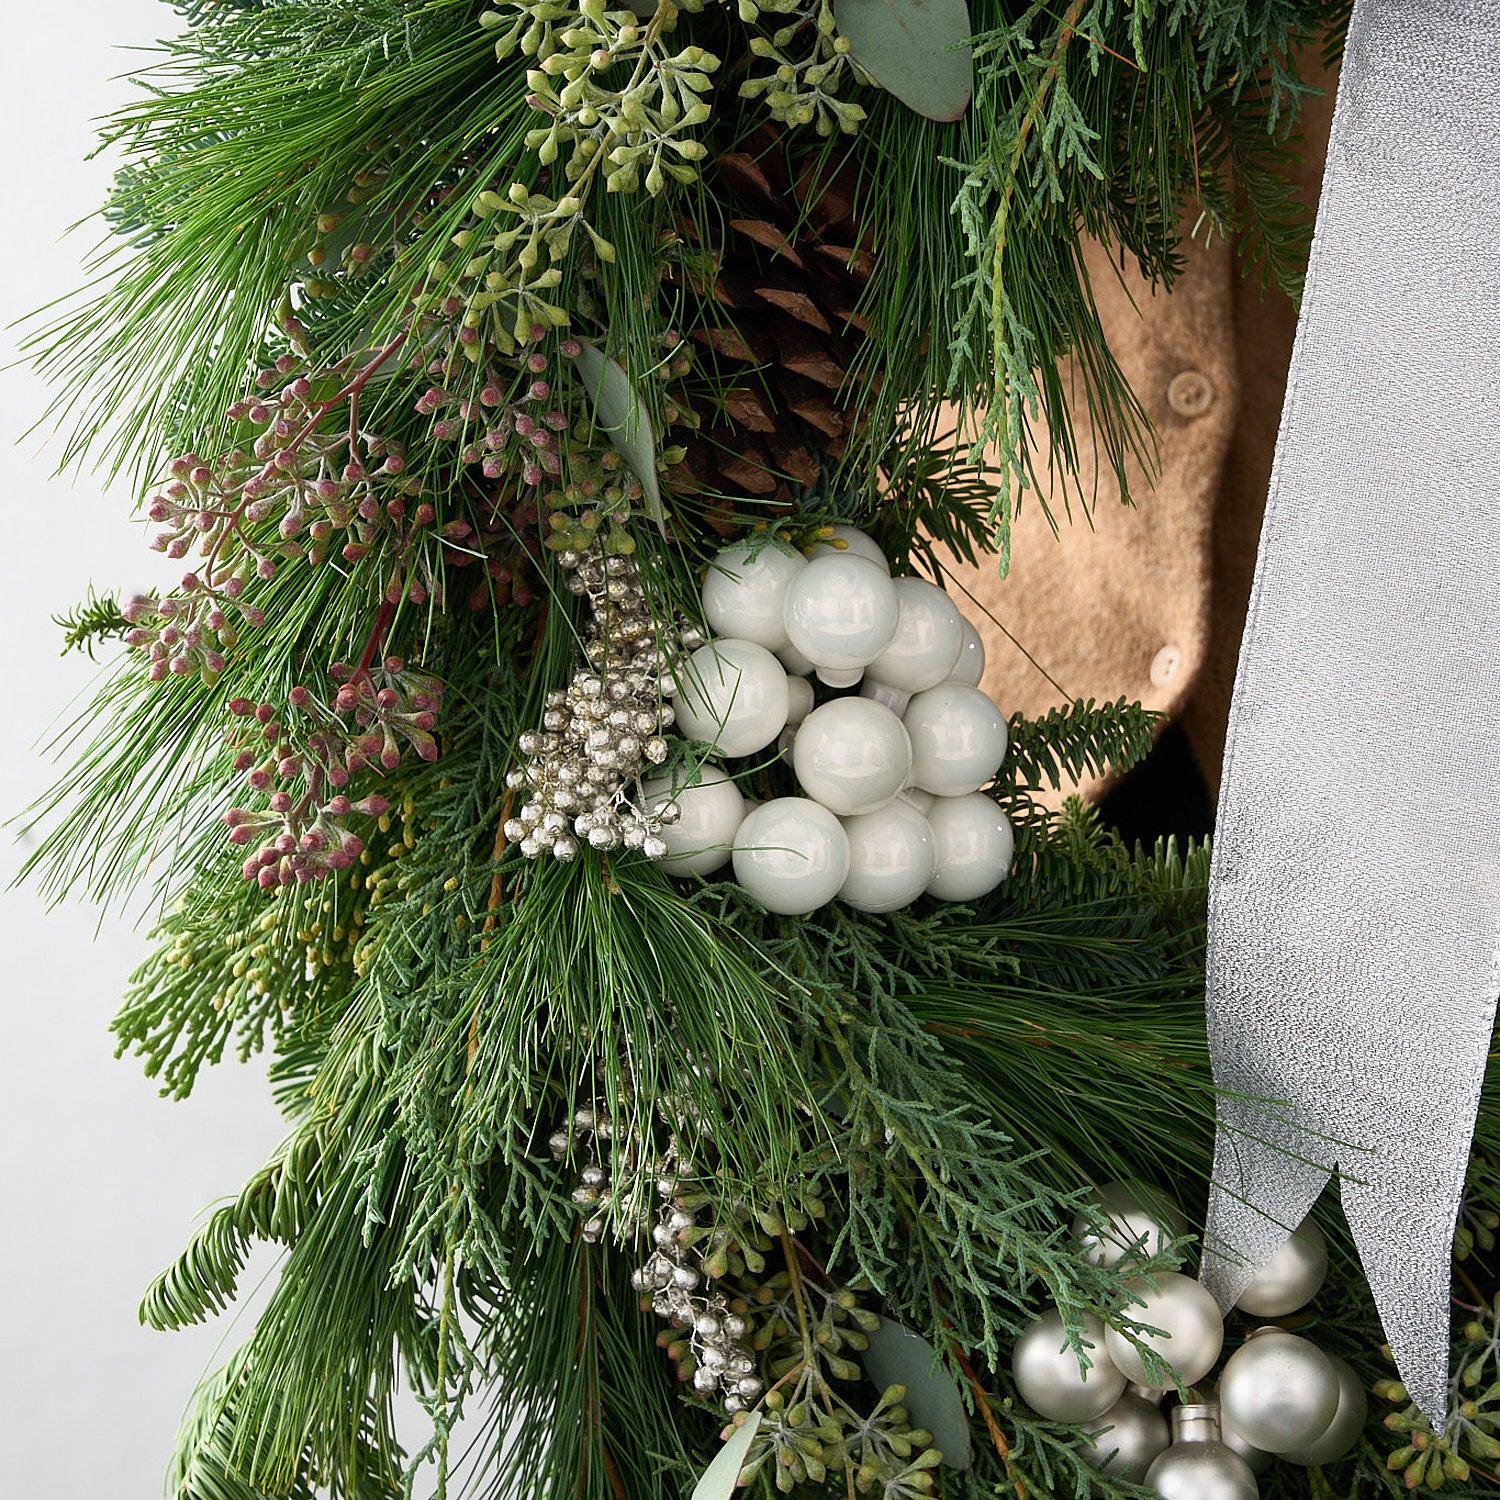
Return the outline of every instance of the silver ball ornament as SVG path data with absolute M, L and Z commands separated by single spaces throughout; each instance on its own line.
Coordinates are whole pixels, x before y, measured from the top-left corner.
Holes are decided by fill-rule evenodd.
M 1167 1449 L 1171 1438 L 1167 1419 L 1153 1402 L 1126 1391 L 1111 1408 L 1100 1416 L 1079 1424 L 1092 1440 L 1083 1442 L 1080 1451 L 1085 1462 L 1102 1473 L 1140 1483 L 1154 1460 Z
M 1219 1381 L 1219 1398 L 1225 1419 L 1247 1443 L 1266 1452 L 1277 1454 L 1310 1446 L 1325 1433 L 1335 1418 L 1341 1397 L 1338 1374 L 1330 1358 L 1308 1340 L 1275 1327 L 1254 1330 L 1244 1345 L 1227 1360 Z
M 1220 1416 L 1221 1441 L 1243 1459 L 1257 1476 L 1265 1472 L 1270 1466 L 1273 1460 L 1273 1455 L 1252 1445 L 1224 1418 L 1221 1409 Z
M 1172 1444 L 1149 1468 L 1144 1481 L 1166 1500 L 1258 1500 L 1259 1491 L 1255 1476 L 1243 1459 L 1220 1440 L 1215 1405 L 1180 1405 L 1172 1414 Z
M 1123 1182 L 1110 1182 L 1099 1187 L 1092 1195 L 1104 1211 L 1106 1222 L 1097 1229 L 1092 1226 L 1088 1215 L 1080 1215 L 1073 1220 L 1072 1231 L 1079 1242 L 1083 1257 L 1092 1264 L 1114 1266 L 1129 1256 L 1153 1256 L 1168 1248 L 1175 1237 L 1185 1232 L 1185 1222 L 1176 1205 L 1159 1193 L 1150 1193 Z
M 1143 1278 L 1126 1283 L 1126 1288 L 1137 1300 L 1125 1309 L 1132 1321 L 1164 1330 L 1164 1334 L 1140 1334 L 1140 1341 L 1171 1368 L 1183 1385 L 1191 1385 L 1207 1374 L 1218 1359 L 1223 1339 L 1223 1323 L 1215 1300 L 1199 1282 L 1179 1273 L 1163 1272 L 1155 1275 L 1156 1288 Z M 1152 1383 L 1140 1350 L 1120 1331 L 1111 1327 L 1106 1334 L 1106 1349 L 1112 1361 L 1132 1383 Z
M 1357 1373 L 1343 1359 L 1328 1355 L 1339 1381 L 1339 1400 L 1335 1415 L 1325 1432 L 1309 1445 L 1285 1451 L 1278 1456 L 1289 1462 L 1303 1466 L 1328 1464 L 1342 1458 L 1350 1452 L 1362 1433 L 1368 1413 L 1368 1402 L 1364 1387 Z
M 1085 1313 L 1082 1319 L 1084 1349 L 1093 1364 L 1086 1371 L 1080 1369 L 1078 1355 L 1068 1344 L 1062 1316 L 1053 1310 L 1032 1323 L 1018 1338 L 1012 1357 L 1012 1373 L 1019 1395 L 1040 1415 L 1051 1420 L 1074 1423 L 1099 1417 L 1118 1402 L 1125 1388 L 1125 1378 L 1105 1356 L 1105 1329 L 1101 1321 Z
M 1328 1265 L 1327 1245 L 1321 1230 L 1308 1218 L 1279 1247 L 1242 1293 L 1235 1306 L 1260 1319 L 1282 1317 L 1302 1307 L 1318 1293 L 1326 1276 Z

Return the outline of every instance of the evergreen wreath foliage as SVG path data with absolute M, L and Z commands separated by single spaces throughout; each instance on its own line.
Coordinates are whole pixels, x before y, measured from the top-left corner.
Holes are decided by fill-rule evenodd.
M 1067 1428 L 1035 1417 L 1011 1390 L 1006 1348 L 1044 1300 L 1133 1326 L 1118 1271 L 1085 1263 L 1069 1236 L 1091 1184 L 1127 1178 L 1203 1204 L 1214 1106 L 1200 1009 L 1206 850 L 1127 847 L 1076 799 L 1055 810 L 1046 793 L 1142 758 L 1157 724 L 1139 705 L 1083 703 L 1010 725 L 1011 751 L 993 791 L 1017 827 L 1017 869 L 992 897 L 871 917 L 834 904 L 801 921 L 772 917 L 725 879 L 674 882 L 629 848 L 527 862 L 509 838 L 518 742 L 573 672 L 587 622 L 563 566 L 583 554 L 629 562 L 663 631 L 697 617 L 700 568 L 723 537 L 767 527 L 803 544 L 841 520 L 870 528 L 900 571 L 1005 549 L 1012 493 L 1034 504 L 1047 465 L 1079 482 L 1070 414 L 1085 410 L 1120 476 L 1151 435 L 1103 337 L 1080 256 L 1080 230 L 1170 287 L 1183 226 L 1242 237 L 1248 267 L 1296 292 L 1309 224 L 1280 171 L 1303 94 L 1293 54 L 1347 18 L 1337 0 L 974 0 L 972 104 L 957 120 L 926 119 L 872 81 L 839 26 L 850 0 L 667 0 L 619 9 L 577 0 L 194 0 L 105 136 L 124 153 L 94 287 L 32 334 L 73 434 L 67 453 L 135 478 L 163 549 L 193 569 L 177 591 L 87 600 L 62 620 L 67 647 L 129 646 L 62 747 L 90 738 L 36 818 L 45 835 L 28 869 L 48 891 L 122 902 L 155 880 L 154 945 L 114 1024 L 120 1047 L 180 1097 L 208 1064 L 265 1053 L 287 1137 L 145 1293 L 143 1321 L 177 1329 L 228 1307 L 255 1242 L 283 1247 L 280 1276 L 251 1335 L 196 1397 L 170 1471 L 174 1500 L 456 1494 L 455 1421 L 481 1433 L 464 1484 L 481 1496 L 628 1499 L 685 1495 L 720 1447 L 726 1407 L 673 1378 L 702 1368 L 702 1349 L 653 1315 L 634 1284 L 657 1224 L 741 1323 L 761 1376 L 746 1470 L 752 1494 L 1143 1495 L 1086 1467 Z M 863 340 L 819 401 L 793 396 L 834 430 L 807 480 L 768 460 L 758 499 L 705 485 L 693 455 L 735 446 L 721 415 L 739 387 L 723 351 L 756 338 L 756 316 L 712 289 L 741 224 L 760 234 L 762 290 L 801 295 L 772 279 L 838 195 L 857 241 L 821 249 L 865 279 L 841 326 Z M 1347 1465 L 1268 1476 L 1266 1494 L 1394 1495 L 1406 1479 L 1480 1494 L 1499 1449 L 1489 1385 L 1457 1436 L 1437 1442 L 1387 1389 L 1403 1441 L 1393 1470 L 1371 1436 Z M 919 1332 L 960 1394 L 973 1463 L 963 1470 L 861 1359 L 882 1318 Z M 1342 1224 L 1328 1223 L 1338 1266 L 1319 1326 L 1366 1378 L 1391 1375 Z M 1500 1135 L 1490 1079 L 1460 1249 L 1492 1248 Z M 1473 1309 L 1458 1338 L 1464 1391 L 1495 1378 L 1495 1308 L 1472 1279 Z M 768 234 L 741 192 L 753 171 L 798 184 L 799 223 Z M 774 405 L 797 386 L 785 348 L 757 356 L 746 386 Z M 404 1381 L 430 1417 L 430 1440 L 408 1452 L 393 1431 L 392 1394 Z M 749 789 L 772 796 L 787 774 L 772 762 L 745 773 Z

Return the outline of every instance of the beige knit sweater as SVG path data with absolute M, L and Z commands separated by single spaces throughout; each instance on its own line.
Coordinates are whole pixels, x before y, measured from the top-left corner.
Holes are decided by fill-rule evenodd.
M 1243 276 L 1235 245 L 1194 239 L 1185 244 L 1186 268 L 1170 295 L 1153 293 L 1135 272 L 1121 274 L 1104 249 L 1091 244 L 1085 257 L 1109 345 L 1155 426 L 1160 471 L 1129 476 L 1134 507 L 1123 504 L 1111 473 L 1098 470 L 1096 498 L 1086 516 L 1060 492 L 1048 504 L 1060 532 L 1055 536 L 1036 497 L 1021 497 L 1013 532 L 1011 573 L 1002 581 L 993 559 L 949 565 L 949 590 L 982 634 L 987 653 L 986 688 L 1006 712 L 1037 714 L 1071 698 L 1128 698 L 1181 719 L 1210 788 L 1217 790 L 1229 704 L 1295 327 L 1295 310 L 1286 295 Z M 1334 78 L 1314 75 L 1326 92 L 1303 107 L 1305 142 L 1297 171 L 1302 190 L 1315 199 L 1332 112 Z M 1095 449 L 1086 411 L 1077 416 L 1077 435 L 1086 489 L 1093 488 Z

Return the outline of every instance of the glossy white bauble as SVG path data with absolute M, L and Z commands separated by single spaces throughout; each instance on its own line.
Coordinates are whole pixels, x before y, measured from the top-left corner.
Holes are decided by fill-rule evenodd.
M 828 555 L 858 556 L 870 561 L 889 573 L 889 562 L 876 542 L 864 532 L 848 525 L 839 524 L 832 527 L 830 536 L 815 542 L 809 550 L 813 559 Z M 842 541 L 843 547 L 834 544 Z
M 1309 1340 L 1274 1326 L 1255 1330 L 1243 1346 L 1227 1359 L 1217 1387 L 1224 1418 L 1249 1445 L 1273 1454 L 1307 1448 L 1320 1439 L 1334 1421 L 1340 1402 L 1340 1381 L 1331 1359 Z
M 1211 1371 L 1223 1346 L 1223 1323 L 1215 1300 L 1201 1283 L 1180 1273 L 1162 1272 L 1154 1275 L 1155 1288 L 1144 1278 L 1127 1282 L 1124 1288 L 1139 1300 L 1122 1304 L 1122 1313 L 1133 1322 L 1162 1329 L 1163 1334 L 1139 1334 L 1140 1341 L 1170 1367 L 1184 1386 L 1193 1384 Z M 1106 1334 L 1106 1347 L 1111 1359 L 1131 1382 L 1150 1383 L 1150 1379 L 1138 1347 L 1118 1330 L 1111 1327 Z
M 1324 1235 L 1308 1218 L 1275 1252 L 1246 1288 L 1234 1305 L 1255 1317 L 1274 1318 L 1282 1317 L 1302 1307 L 1318 1293 L 1326 1276 L 1328 1265 L 1328 1252 Z
M 931 794 L 915 787 L 908 786 L 902 790 L 899 795 L 901 800 L 906 801 L 925 817 L 929 812 L 938 799 Z
M 913 696 L 903 717 L 913 745 L 912 783 L 939 796 L 958 796 L 976 791 L 995 776 L 1005 756 L 1007 745 L 1006 721 L 995 703 L 980 690 L 955 683 L 942 683 Z
M 792 752 L 793 766 L 804 793 L 839 816 L 850 816 L 874 810 L 891 800 L 905 784 L 912 766 L 912 748 L 902 721 L 887 707 L 858 696 L 835 699 L 813 710 L 799 726 Z
M 789 676 L 811 677 L 816 671 L 815 664 L 789 644 L 775 653 Z
M 847 876 L 850 859 L 849 840 L 837 818 L 825 808 L 803 797 L 782 797 L 754 807 L 741 824 L 734 838 L 733 863 L 735 878 L 753 899 L 772 912 L 784 915 L 808 915 L 834 898 Z
M 813 663 L 824 680 L 843 687 L 857 681 L 865 666 L 888 645 L 895 631 L 899 610 L 897 593 L 891 578 L 869 560 L 854 554 L 827 553 L 815 558 L 790 582 L 784 605 L 784 622 L 791 646 Z
M 892 581 L 898 597 L 898 618 L 895 632 L 888 646 L 865 667 L 866 681 L 884 684 L 910 694 L 920 692 L 946 680 L 956 665 L 963 642 L 963 620 L 955 604 L 943 590 L 924 579 L 903 576 Z
M 943 900 L 972 901 L 996 888 L 1007 877 L 1014 854 L 1014 834 L 1007 816 L 989 797 L 977 792 L 960 797 L 935 797 L 926 814 L 934 839 L 935 864 L 933 877 L 927 888 L 928 893 Z
M 669 804 L 676 803 L 679 815 L 675 821 L 664 822 L 659 833 L 669 853 L 657 862 L 668 875 L 709 874 L 729 863 L 733 839 L 746 814 L 745 802 L 735 783 L 718 767 L 705 764 L 694 771 L 682 770 L 645 779 L 641 784 L 645 808 L 657 815 Z
M 846 819 L 843 824 L 850 843 L 850 868 L 838 898 L 855 909 L 870 912 L 887 912 L 904 908 L 922 894 L 932 876 L 934 865 L 933 838 L 925 816 L 899 797 L 883 808 Z
M 1127 1390 L 1112 1407 L 1101 1415 L 1080 1424 L 1087 1437 L 1081 1446 L 1081 1455 L 1090 1466 L 1105 1474 L 1140 1483 L 1157 1457 L 1166 1450 L 1170 1441 L 1169 1423 L 1156 1404 Z
M 753 642 L 729 638 L 714 641 L 697 649 L 676 672 L 676 694 L 673 700 L 677 728 L 685 737 L 713 744 L 723 756 L 745 756 L 771 745 L 786 724 L 789 702 L 786 673 L 774 656 L 764 647 Z
M 1077 1423 L 1097 1417 L 1118 1403 L 1127 1382 L 1106 1356 L 1104 1325 L 1088 1313 L 1082 1317 L 1084 1349 L 1091 1363 L 1086 1372 L 1080 1369 L 1078 1354 L 1068 1345 L 1062 1317 L 1054 1309 L 1029 1325 L 1018 1338 L 1012 1356 L 1012 1373 L 1018 1393 L 1039 1415 L 1054 1421 Z
M 787 679 L 788 691 L 788 706 L 787 727 L 797 728 L 813 709 L 815 701 L 814 690 L 811 683 L 804 677 L 789 675 Z
M 1334 1367 L 1339 1383 L 1339 1403 L 1331 1423 L 1321 1436 L 1307 1446 L 1284 1451 L 1279 1456 L 1287 1461 L 1301 1466 L 1322 1465 L 1337 1461 L 1351 1451 L 1363 1431 L 1368 1413 L 1368 1402 L 1364 1387 L 1357 1373 L 1344 1361 L 1336 1356 L 1327 1355 Z
M 1092 1195 L 1102 1208 L 1108 1220 L 1097 1231 L 1090 1227 L 1088 1216 L 1080 1215 L 1073 1220 L 1072 1232 L 1077 1239 L 1084 1259 L 1095 1265 L 1115 1266 L 1129 1255 L 1145 1258 L 1157 1254 L 1169 1247 L 1175 1237 L 1185 1231 L 1185 1221 L 1176 1206 L 1159 1194 L 1147 1194 L 1127 1184 L 1112 1181 L 1101 1186 Z
M 712 561 L 703 579 L 702 600 L 705 617 L 715 636 L 749 640 L 776 652 L 789 644 L 783 618 L 785 596 L 792 579 L 809 564 L 805 556 L 772 542 L 758 545 L 738 544 L 722 549 Z
M 978 687 L 983 677 L 986 663 L 986 654 L 982 639 L 972 623 L 966 618 L 961 616 L 963 639 L 959 654 L 948 680 L 957 684 Z

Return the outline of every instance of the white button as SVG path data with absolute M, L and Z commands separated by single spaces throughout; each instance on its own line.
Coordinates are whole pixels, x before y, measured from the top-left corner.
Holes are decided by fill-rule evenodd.
M 1169 645 L 1160 649 L 1154 657 L 1149 670 L 1149 677 L 1152 684 L 1158 687 L 1166 687 L 1176 676 L 1181 666 L 1182 654 L 1179 648 Z
M 1191 419 L 1204 415 L 1213 405 L 1216 394 L 1214 386 L 1205 375 L 1195 370 L 1184 370 L 1175 376 L 1169 383 L 1166 394 L 1168 404 L 1172 411 L 1182 417 Z

